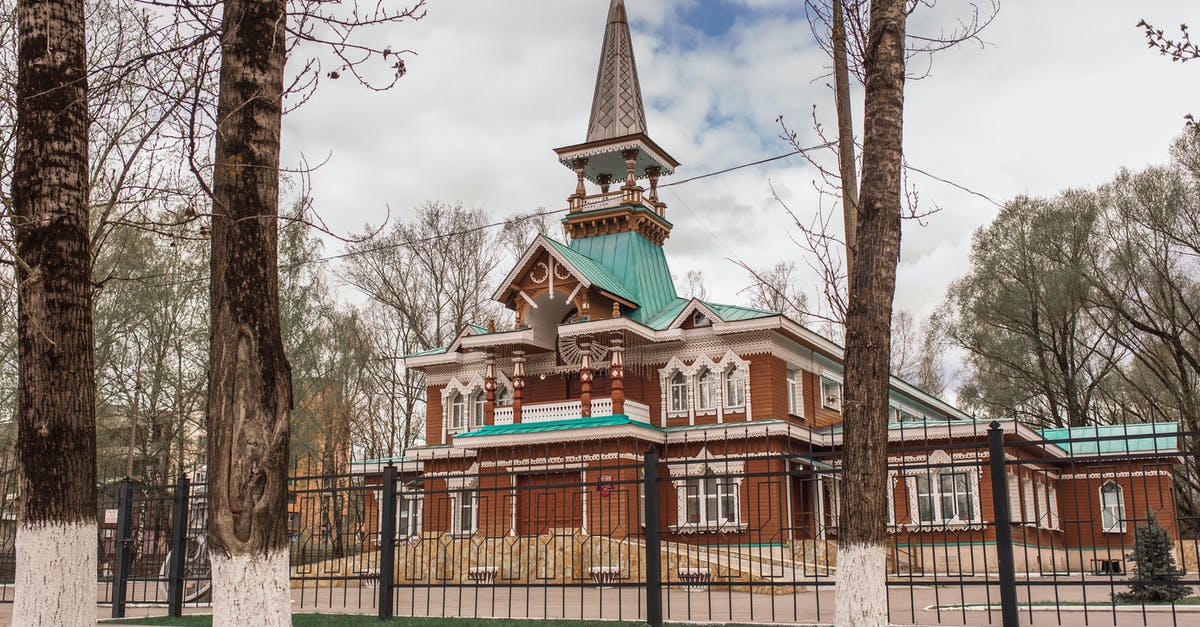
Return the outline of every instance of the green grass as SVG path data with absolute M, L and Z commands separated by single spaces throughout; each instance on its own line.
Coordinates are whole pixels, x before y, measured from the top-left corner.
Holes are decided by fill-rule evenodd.
M 369 615 L 321 614 L 295 614 L 293 618 L 293 626 L 298 627 L 376 627 L 380 625 L 411 627 L 524 627 L 532 625 L 536 627 L 637 627 L 645 624 L 640 622 L 549 620 L 516 619 L 510 620 L 435 618 L 395 618 L 386 622 Z M 211 615 L 187 615 L 179 618 L 157 617 L 100 621 L 104 624 L 177 626 L 182 627 L 212 627 Z M 736 625 L 726 625 L 722 627 L 740 627 Z

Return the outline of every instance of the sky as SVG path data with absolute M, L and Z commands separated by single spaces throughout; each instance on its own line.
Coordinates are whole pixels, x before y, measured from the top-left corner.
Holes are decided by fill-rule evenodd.
M 340 234 L 408 216 L 424 201 L 460 202 L 500 218 L 515 212 L 565 208 L 575 175 L 558 163 L 552 149 L 584 141 L 609 0 L 428 0 L 426 18 L 374 36 L 415 53 L 405 57 L 408 73 L 392 91 L 373 93 L 348 80 L 326 81 L 312 101 L 284 118 L 285 165 L 322 162 L 311 178 L 316 210 Z M 1063 189 L 1101 185 L 1120 169 L 1163 163 L 1188 111 L 1200 112 L 1200 63 L 1176 64 L 1148 49 L 1136 22 L 1143 18 L 1169 29 L 1200 19 L 1200 5 L 1174 0 L 1000 0 L 1000 13 L 977 41 L 933 56 L 927 77 L 906 85 L 904 150 L 910 164 L 1002 203 L 1020 194 L 1049 196 Z M 627 0 L 650 137 L 682 163 L 675 180 L 787 153 L 777 120 L 782 115 L 803 145 L 819 144 L 812 117 L 834 129 L 833 97 L 826 78 L 829 62 L 815 41 L 799 0 Z M 663 190 L 674 231 L 664 247 L 677 275 L 700 269 L 715 302 L 744 303 L 750 278 L 735 262 L 762 268 L 783 260 L 806 266 L 793 223 L 772 190 L 803 220 L 810 220 L 822 203 L 813 186 L 818 174 L 801 157 L 794 157 Z M 913 176 L 923 207 L 941 210 L 921 222 L 905 221 L 895 304 L 921 320 L 942 302 L 947 286 L 967 270 L 972 233 L 997 215 L 995 203 L 932 179 Z M 969 1 L 943 0 L 910 19 L 910 34 L 933 35 L 969 11 Z M 805 273 L 804 282 L 815 295 L 816 276 Z M 326 252 L 337 253 L 341 243 L 330 238 Z

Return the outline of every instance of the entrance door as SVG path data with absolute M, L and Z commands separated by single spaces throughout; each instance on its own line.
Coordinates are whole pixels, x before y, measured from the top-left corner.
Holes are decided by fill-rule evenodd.
M 540 535 L 551 529 L 576 529 L 581 528 L 583 517 L 581 476 L 579 472 L 554 472 L 552 473 L 535 473 L 518 476 L 517 530 L 519 534 L 529 536 Z

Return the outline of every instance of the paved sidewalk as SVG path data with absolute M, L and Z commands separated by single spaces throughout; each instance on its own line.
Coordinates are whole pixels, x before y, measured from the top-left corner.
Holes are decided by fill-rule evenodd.
M 464 586 L 440 588 L 397 588 L 395 595 L 396 616 L 433 616 L 456 615 L 463 618 L 527 618 L 532 622 L 542 618 L 597 619 L 636 621 L 644 619 L 643 591 L 635 588 L 612 589 L 553 587 L 528 589 L 520 588 Z M 664 617 L 668 622 L 739 623 L 797 625 L 829 624 L 834 616 L 832 588 L 773 596 L 713 589 L 693 591 L 673 588 L 664 592 Z M 998 602 L 998 589 L 980 586 L 965 589 L 951 586 L 893 590 L 890 599 L 891 619 L 895 625 L 999 626 L 1000 612 L 961 608 Z M 1174 613 L 1170 607 L 1129 608 L 1118 611 L 1102 607 L 1065 606 L 1024 608 L 1020 616 L 1021 625 L 1080 627 L 1087 626 L 1144 627 L 1200 625 L 1200 606 L 1180 606 Z M 293 589 L 293 611 L 297 613 L 344 613 L 375 614 L 376 588 L 353 586 L 315 589 Z M 1019 589 L 1020 600 L 1054 600 L 1053 586 L 1032 586 Z M 166 606 L 129 605 L 126 616 L 165 616 Z M 1058 589 L 1058 599 L 1063 602 L 1082 601 L 1081 587 Z M 12 603 L 0 603 L 0 625 L 11 624 Z M 1103 600 L 1108 590 L 1092 589 L 1087 592 L 1091 601 Z M 97 605 L 97 618 L 111 618 L 111 606 Z M 210 614 L 210 607 L 186 607 L 185 613 Z

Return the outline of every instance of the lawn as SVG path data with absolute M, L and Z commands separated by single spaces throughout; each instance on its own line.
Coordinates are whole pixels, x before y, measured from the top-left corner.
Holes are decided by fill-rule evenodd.
M 512 620 L 436 618 L 395 618 L 386 622 L 369 615 L 319 614 L 295 614 L 293 618 L 293 625 L 297 627 L 376 627 L 381 625 L 412 627 L 524 627 L 532 624 L 538 627 L 640 627 L 645 623 L 635 622 L 516 619 Z M 211 627 L 211 615 L 188 615 L 178 618 L 156 617 L 102 621 L 103 624 L 145 625 L 192 627 Z M 722 627 L 740 627 L 736 625 L 726 625 Z

